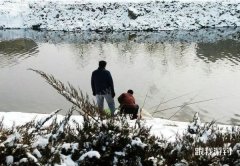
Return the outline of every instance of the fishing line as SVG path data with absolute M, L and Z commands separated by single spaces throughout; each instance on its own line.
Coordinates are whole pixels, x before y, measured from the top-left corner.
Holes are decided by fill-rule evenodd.
M 182 104 L 182 107 L 178 110 L 171 116 L 167 119 L 169 120 L 173 117 L 186 106 L 188 105 L 188 103 L 194 100 L 198 95 L 197 93 L 194 97 L 189 100 L 189 102 L 186 102 L 183 106 Z

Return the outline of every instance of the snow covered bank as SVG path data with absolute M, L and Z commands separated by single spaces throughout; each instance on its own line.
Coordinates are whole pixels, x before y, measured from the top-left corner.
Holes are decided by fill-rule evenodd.
M 117 117 L 113 124 L 111 119 L 106 119 L 102 121 L 92 121 L 86 118 L 84 121 L 80 116 L 74 116 L 69 122 L 69 115 L 73 114 L 71 110 L 65 117 L 59 116 L 48 125 L 46 124 L 51 118 L 55 119 L 55 116 L 59 109 L 50 115 L 18 113 L 16 112 L 0 113 L 0 117 L 5 116 L 4 123 L 0 123 L 1 134 L 0 141 L 0 163 L 7 165 L 22 165 L 22 163 L 29 165 L 66 165 L 73 166 L 81 165 L 85 166 L 94 165 L 122 165 L 122 163 L 127 163 L 124 165 L 132 165 L 132 163 L 140 163 L 137 165 L 182 165 L 186 166 L 191 164 L 198 165 L 209 165 L 217 160 L 219 162 L 230 165 L 234 165 L 238 162 L 240 146 L 239 143 L 239 128 L 232 128 L 225 134 L 214 129 L 213 126 L 206 126 L 200 129 L 197 125 L 201 125 L 198 113 L 194 115 L 193 121 L 190 125 L 191 130 L 183 134 L 184 130 L 180 127 L 187 127 L 185 123 L 168 121 L 161 119 L 154 119 L 146 120 L 146 125 L 152 125 L 151 131 L 143 126 L 141 122 L 133 120 L 128 122 Z M 36 116 L 37 124 L 32 121 L 20 127 L 13 126 L 9 129 L 3 128 L 3 124 L 11 125 L 14 120 L 17 125 L 32 119 Z M 66 125 L 75 119 L 74 125 Z M 164 137 L 157 138 L 151 135 L 153 134 Z M 166 137 L 169 132 L 171 136 Z M 60 123 L 55 122 L 61 119 Z M 214 156 L 214 161 L 211 160 Z
M 144 0 L 131 2 L 130 0 L 126 1 L 115 0 L 100 1 L 98 2 L 93 0 L 91 1 L 54 1 L 44 0 L 40 1 L 30 0 L 4 0 L 0 2 L 0 26 L 2 29 L 7 28 L 28 28 L 54 30 L 77 31 L 83 30 L 106 31 L 139 30 L 145 30 L 149 31 L 156 30 L 164 30 L 183 29 L 187 30 L 194 29 L 198 29 L 208 27 L 224 27 L 229 26 L 233 27 L 240 26 L 240 2 L 236 1 L 228 1 L 224 0 L 216 1 L 211 0 L 197 1 L 184 0 L 180 1 L 142 1 Z
M 4 118 L 3 119 L 4 125 L 6 128 L 10 128 L 14 125 L 18 126 L 23 125 L 33 120 L 38 121 L 45 118 L 49 116 L 49 114 L 45 114 L 31 113 L 13 112 L 0 112 L 0 119 Z M 80 123 L 81 123 L 83 122 L 83 118 L 80 116 L 73 115 L 71 118 L 73 118 L 69 121 L 75 120 Z M 58 115 L 58 120 L 61 121 L 64 117 L 63 115 Z
M 155 119 L 151 119 L 145 120 L 148 127 L 152 126 L 152 131 L 151 129 L 152 134 L 156 135 L 157 136 L 165 136 L 163 137 L 170 140 L 174 140 L 177 133 L 180 134 L 187 130 L 188 124 L 190 123 L 184 122 L 179 122 L 162 119 L 158 118 L 153 118 Z M 0 118 L 1 120 L 4 116 L 4 126 L 10 128 L 11 128 L 14 123 L 16 126 L 23 125 L 28 122 L 32 121 L 34 118 L 37 122 L 38 121 L 45 118 L 49 116 L 49 114 L 26 113 L 17 112 L 0 112 Z M 81 116 L 73 115 L 70 120 L 70 121 L 75 120 L 80 123 L 83 122 L 83 118 Z M 61 121 L 64 117 L 63 115 L 58 115 L 58 120 Z M 134 125 L 135 121 L 130 121 L 131 124 Z M 46 124 L 47 126 L 50 122 Z
M 169 141 L 175 141 L 177 135 L 181 136 L 183 134 L 187 132 L 188 126 L 190 123 L 186 122 L 182 122 L 174 121 L 158 118 L 154 118 L 152 119 L 148 119 L 141 121 L 144 122 L 146 126 L 150 127 L 151 125 L 151 133 L 155 135 L 155 136 L 162 137 L 168 140 Z M 22 125 L 35 119 L 37 121 L 44 119 L 50 115 L 48 114 L 27 113 L 15 112 L 0 112 L 0 119 L 4 118 L 3 121 L 5 123 L 3 123 L 5 127 L 10 128 L 14 125 L 17 126 Z M 70 123 L 74 120 L 78 122 L 78 123 L 82 123 L 84 119 L 80 116 L 74 115 L 70 118 Z M 58 121 L 59 121 L 63 120 L 64 116 L 62 115 L 58 115 L 57 117 Z M 218 125 L 219 127 L 224 128 L 226 128 L 224 130 L 229 127 L 230 130 L 230 126 L 224 125 Z M 131 125 L 135 125 L 135 120 L 130 120 L 132 121 L 129 121 Z M 49 122 L 45 124 L 48 125 L 52 122 Z

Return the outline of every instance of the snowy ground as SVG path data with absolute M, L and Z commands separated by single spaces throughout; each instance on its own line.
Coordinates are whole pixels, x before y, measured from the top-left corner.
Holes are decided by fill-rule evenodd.
M 29 28 L 53 30 L 78 31 L 84 30 L 105 31 L 139 30 L 145 30 L 149 31 L 156 30 L 164 30 L 183 29 L 187 30 L 198 29 L 209 27 L 233 27 L 240 26 L 240 2 L 236 0 L 196 0 L 182 0 L 178 1 L 164 0 L 149 1 L 145 0 L 103 0 L 99 1 L 95 0 L 69 0 L 71 1 L 61 0 L 56 1 L 52 0 L 2 0 L 0 3 L 0 29 L 11 28 Z
M 155 135 L 156 136 L 162 137 L 168 140 L 169 141 L 175 141 L 177 135 L 181 136 L 183 134 L 187 132 L 187 128 L 190 123 L 186 122 L 182 122 L 174 121 L 158 118 L 150 118 L 149 116 L 142 120 L 148 127 L 152 126 L 151 131 L 151 133 Z M 5 128 L 11 128 L 13 124 L 14 125 L 19 126 L 17 125 L 22 125 L 35 119 L 36 120 L 38 121 L 45 118 L 50 115 L 48 114 L 27 113 L 15 112 L 0 112 L 0 119 L 4 118 L 3 123 Z M 73 115 L 70 120 L 70 123 L 73 119 L 80 123 L 84 120 L 83 119 L 82 117 L 77 115 Z M 218 127 L 222 128 L 225 130 L 231 126 L 223 125 L 218 125 Z M 58 115 L 58 119 L 59 121 L 63 119 L 65 117 L 62 115 Z M 135 124 L 135 120 L 129 120 L 130 124 L 133 125 Z M 51 122 L 49 122 L 45 124 L 47 125 Z
M 166 120 L 158 118 L 154 118 L 152 119 L 148 118 L 149 119 L 143 121 L 146 121 L 146 126 L 152 126 L 152 133 L 158 136 L 163 136 L 166 138 L 174 138 L 175 134 L 178 133 L 182 133 L 186 130 L 189 123 L 185 122 L 179 122 Z M 3 116 L 4 118 L 4 126 L 8 128 L 11 128 L 14 123 L 16 126 L 25 124 L 26 123 L 34 119 L 38 120 L 46 118 L 49 114 L 26 113 L 17 112 L 0 112 L 0 118 L 1 120 Z M 77 115 L 73 115 L 71 118 L 70 123 L 73 119 L 79 122 L 82 122 L 82 117 Z M 62 120 L 64 116 L 60 115 L 59 114 L 57 119 Z M 133 124 L 135 123 L 135 120 L 130 120 L 130 123 Z

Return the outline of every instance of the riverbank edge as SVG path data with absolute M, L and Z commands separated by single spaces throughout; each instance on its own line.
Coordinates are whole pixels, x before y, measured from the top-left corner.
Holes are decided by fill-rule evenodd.
M 174 121 L 161 118 L 156 118 L 146 117 L 141 120 L 141 122 L 147 127 L 151 127 L 151 134 L 152 134 L 158 137 L 162 137 L 168 140 L 169 141 L 175 141 L 176 137 L 174 136 L 179 135 L 181 135 L 180 136 L 187 132 L 191 120 L 188 122 Z M 33 113 L 13 112 L 0 112 L 0 119 L 3 119 L 3 124 L 4 128 L 10 128 L 14 125 L 16 126 L 20 126 L 34 120 L 36 122 L 49 116 L 50 114 Z M 84 122 L 83 121 L 83 117 L 79 115 L 72 115 L 70 119 L 70 122 L 74 120 L 80 123 Z M 227 125 L 217 124 L 217 127 L 223 129 L 221 130 L 226 131 L 229 127 L 229 129 L 234 126 L 232 125 Z M 61 121 L 66 116 L 58 114 L 57 117 L 58 121 Z M 134 125 L 136 121 L 137 120 L 128 120 L 128 121 L 130 125 Z M 46 123 L 47 126 L 51 123 L 51 119 L 50 122 Z M 204 123 L 201 123 L 201 126 L 204 126 Z

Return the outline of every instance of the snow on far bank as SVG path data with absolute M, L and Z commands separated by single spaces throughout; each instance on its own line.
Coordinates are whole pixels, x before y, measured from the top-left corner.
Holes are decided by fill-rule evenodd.
M 39 3 L 48 2 L 53 2 L 68 3 L 66 4 L 73 3 L 79 3 L 83 4 L 88 3 L 115 3 L 113 2 L 124 3 L 133 2 L 138 3 L 149 2 L 162 1 L 169 2 L 173 1 L 180 2 L 216 2 L 220 0 L 11 0 L 9 1 L 14 2 L 22 3 L 37 2 L 41 2 Z M 226 3 L 235 3 L 239 1 L 237 0 L 221 0 L 222 1 Z
M 4 0 L 0 2 L 0 29 L 11 28 L 27 28 L 53 30 L 76 31 L 88 30 L 95 31 L 113 31 L 136 30 L 156 31 L 163 30 L 185 29 L 186 30 L 199 29 L 207 27 L 233 27 L 240 26 L 240 2 L 236 0 L 181 0 L 177 1 L 171 0 L 157 0 L 153 1 L 141 0 L 106 0 L 102 1 L 92 0 L 86 0 L 82 1 L 78 0 L 72 0 L 68 1 L 64 0 L 13 0 Z

